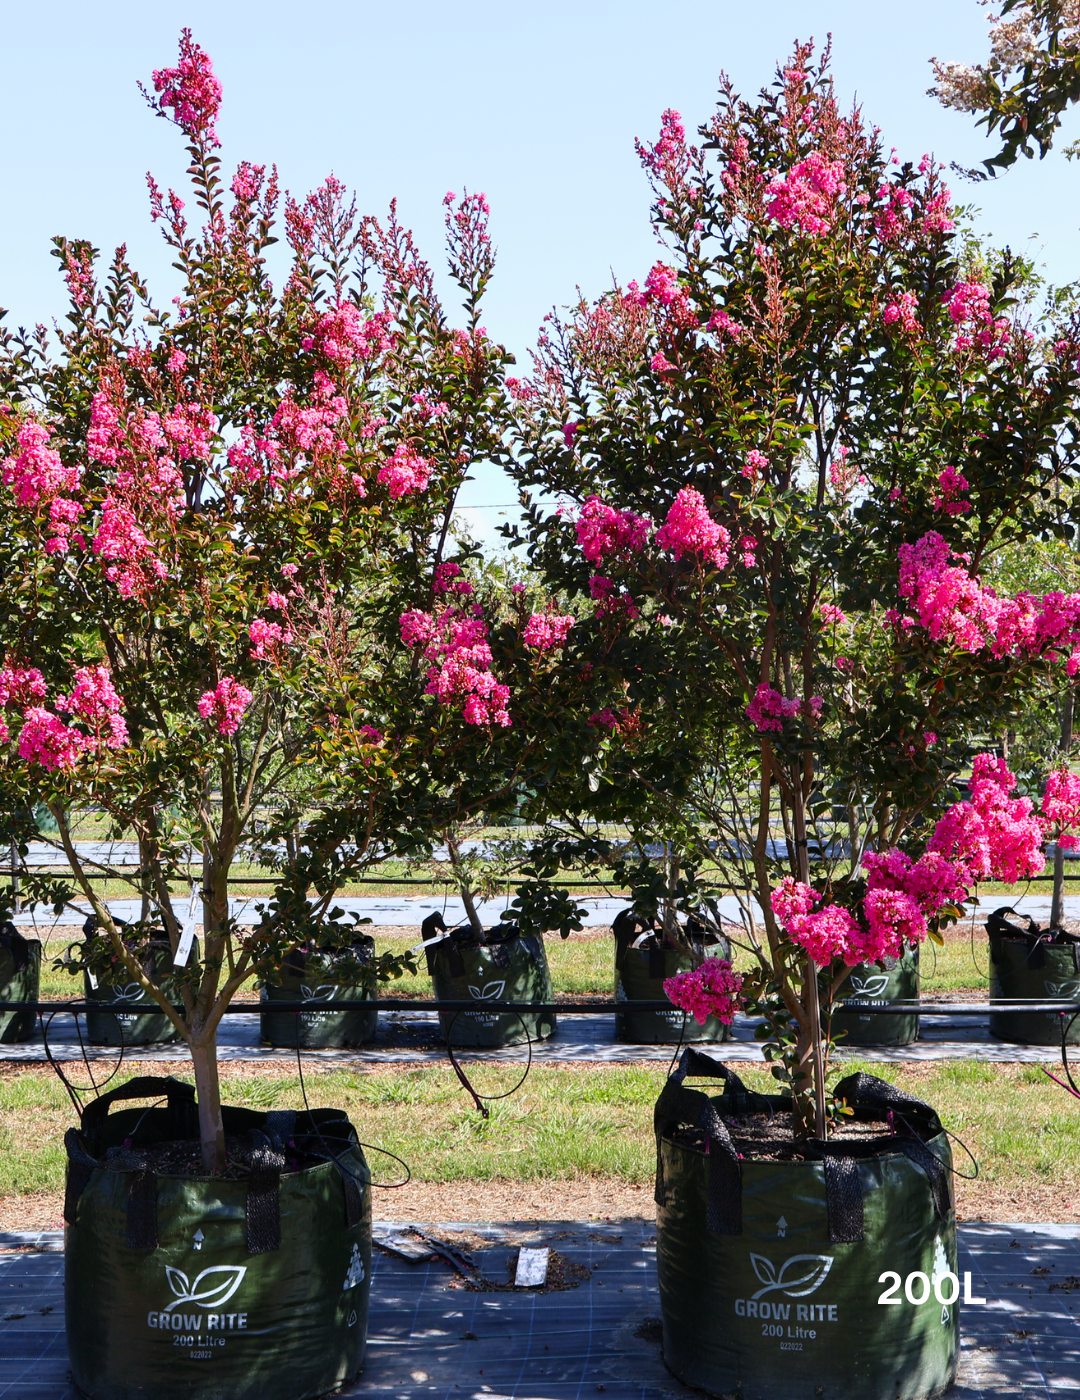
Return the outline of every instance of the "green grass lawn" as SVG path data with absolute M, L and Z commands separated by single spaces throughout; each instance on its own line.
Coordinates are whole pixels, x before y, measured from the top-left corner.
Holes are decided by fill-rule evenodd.
M 310 1069 L 304 1074 L 311 1104 L 347 1110 L 364 1143 L 392 1150 L 408 1162 L 416 1179 L 427 1182 L 503 1180 L 528 1182 L 599 1177 L 634 1183 L 648 1182 L 655 1166 L 651 1110 L 664 1079 L 665 1066 L 537 1066 L 511 1098 L 493 1102 L 487 1121 L 476 1113 L 447 1066 Z M 1080 1189 L 1080 1105 L 1051 1083 L 1036 1065 L 946 1064 L 908 1066 L 875 1064 L 866 1068 L 936 1106 L 946 1126 L 966 1143 L 981 1164 L 978 1182 L 956 1181 L 963 1214 L 995 1215 L 992 1203 L 1005 1198 L 1047 1199 L 1060 1207 L 1045 1218 L 1073 1218 Z M 63 1088 L 47 1068 L 7 1066 L 0 1075 L 0 1197 L 63 1189 L 63 1134 L 76 1120 Z M 227 1102 L 262 1109 L 304 1107 L 297 1077 L 271 1067 L 222 1065 L 223 1094 Z M 476 1066 L 472 1076 L 481 1093 L 503 1093 L 520 1077 L 521 1066 Z M 374 1151 L 370 1155 L 377 1181 L 396 1181 L 401 1169 Z M 771 1083 L 764 1069 L 739 1068 L 749 1086 L 767 1091 Z M 957 1149 L 957 1171 L 970 1174 L 971 1165 Z

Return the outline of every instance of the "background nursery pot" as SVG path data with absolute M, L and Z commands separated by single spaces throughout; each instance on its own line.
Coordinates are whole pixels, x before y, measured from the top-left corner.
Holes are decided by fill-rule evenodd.
M 131 1007 L 129 1012 L 88 1011 L 87 1016 L 87 1040 L 94 1045 L 127 1046 L 170 1043 L 179 1039 L 179 1033 L 151 996 L 132 980 L 126 968 L 120 965 L 114 981 L 102 974 L 95 975 L 84 970 L 84 997 L 89 1002 L 110 1003 L 120 1001 Z M 173 954 L 167 940 L 156 940 L 149 943 L 143 962 L 144 971 L 154 982 L 167 988 L 173 964 Z M 84 924 L 83 931 L 88 940 L 98 932 L 97 916 L 91 915 Z M 199 951 L 197 941 L 192 950 L 192 961 L 198 961 Z
M 695 962 L 688 954 L 674 945 L 664 932 L 635 917 L 632 910 L 626 909 L 617 914 L 612 926 L 615 942 L 615 1000 L 620 1003 L 666 1000 L 663 981 L 691 968 Z M 668 1011 L 639 1011 L 631 1008 L 616 1010 L 615 1035 L 617 1040 L 641 1044 L 703 1041 L 718 1042 L 727 1038 L 730 1029 L 712 1015 L 701 1025 L 692 1015 L 673 1007 Z M 691 921 L 684 926 L 683 936 L 695 946 L 701 957 L 731 958 L 728 939 L 707 931 Z
M 1001 998 L 1022 998 L 1080 1000 L 1080 939 L 1061 930 L 1044 930 L 1027 915 L 1017 915 L 1007 907 L 996 910 L 988 917 L 986 926 L 990 945 L 990 996 L 992 1001 Z M 992 1036 L 1012 1043 L 1042 1045 L 1060 1045 L 1064 1029 L 1066 1044 L 1080 1045 L 1080 1019 L 1051 1013 L 990 1013 L 989 1029 Z M 1010 916 L 1027 919 L 1027 930 L 1009 921 Z
M 230 1162 L 222 1178 L 202 1176 L 194 1089 L 174 1079 L 136 1078 L 86 1106 L 80 1128 L 67 1132 L 65 1279 L 66 1322 L 72 1374 L 79 1391 L 95 1400 L 308 1400 L 357 1377 L 362 1364 L 367 1325 L 371 1242 L 369 1172 L 354 1130 L 344 1113 L 329 1108 L 300 1113 L 223 1108 Z M 168 1106 L 108 1111 L 119 1100 L 164 1097 Z M 190 1162 L 198 1176 L 179 1170 Z
M 0 927 L 0 1000 L 36 1002 L 39 998 L 40 970 L 42 948 L 39 939 L 25 939 L 11 922 L 5 921 Z M 34 1010 L 16 1011 L 0 1012 L 0 1044 L 27 1041 L 35 1032 L 36 1014 Z
M 375 950 L 374 939 L 364 935 L 350 947 L 340 950 L 329 948 L 301 948 L 292 951 L 285 960 L 275 984 L 263 986 L 260 997 L 265 1006 L 260 1017 L 261 1039 L 272 1045 L 305 1049 L 332 1048 L 360 1045 L 372 1039 L 377 1028 L 377 1010 L 318 1010 L 318 1003 L 333 1000 L 372 1000 L 370 986 L 365 984 L 364 968 L 373 961 Z M 265 1008 L 276 1001 L 310 1002 L 312 1009 L 298 1013 L 273 1011 Z
M 844 1045 L 909 1045 L 919 1038 L 919 1017 L 917 1012 L 902 1012 L 894 1014 L 860 1014 L 858 1007 L 902 999 L 917 1000 L 919 995 L 919 948 L 906 947 L 900 958 L 887 957 L 878 962 L 861 964 L 853 967 L 839 990 L 831 1023 L 831 1034 Z
M 955 1217 L 950 1196 L 950 1146 L 934 1110 L 871 1075 L 855 1074 L 840 1082 L 836 1091 L 854 1110 L 854 1124 L 881 1123 L 881 1134 L 800 1144 L 806 1159 L 753 1160 L 738 1125 L 747 1115 L 774 1114 L 786 1127 L 791 1100 L 750 1093 L 727 1068 L 688 1048 L 656 1103 L 658 1264 L 665 1362 L 681 1381 L 714 1394 L 736 1393 L 744 1400 L 918 1400 L 942 1394 L 955 1380 L 959 1343 Z M 718 1076 L 726 1081 L 724 1094 L 713 1098 L 682 1085 L 687 1073 Z M 891 1305 L 877 1303 L 894 1279 L 878 1280 L 890 1270 L 901 1280 Z M 912 1295 L 926 1300 L 913 1304 L 904 1292 L 910 1277 Z
M 543 941 L 538 935 L 521 935 L 514 925 L 502 924 L 485 932 L 482 943 L 470 924 L 447 931 L 448 936 L 424 950 L 436 1000 L 512 1001 L 551 1004 L 553 989 Z M 440 1013 L 440 1028 L 454 1046 L 496 1048 L 549 1037 L 556 1031 L 556 1018 L 554 1012 L 521 1013 L 478 1010 Z M 447 926 L 437 912 L 426 919 L 421 927 L 426 940 Z

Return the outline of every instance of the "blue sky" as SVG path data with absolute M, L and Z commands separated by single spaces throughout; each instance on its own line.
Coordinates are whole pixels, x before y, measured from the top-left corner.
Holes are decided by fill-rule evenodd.
M 533 6 L 483 0 L 385 5 L 356 0 L 324 0 L 317 6 L 238 0 L 196 3 L 59 3 L 7 8 L 0 118 L 6 139 L 6 194 L 0 226 L 0 300 L 11 324 L 28 324 L 63 314 L 63 288 L 48 246 L 54 233 L 88 238 L 108 253 L 121 241 L 163 301 L 173 294 L 167 255 L 146 214 L 145 172 L 181 189 L 184 165 L 181 135 L 147 111 L 135 83 L 175 61 L 178 30 L 187 24 L 212 57 L 225 94 L 218 128 L 226 164 L 277 162 L 284 185 L 302 194 L 332 171 L 357 191 L 361 210 L 379 213 L 393 195 L 430 261 L 441 265 L 442 197 L 448 189 L 486 191 L 500 260 L 484 321 L 527 364 L 527 349 L 546 310 L 571 300 L 576 285 L 595 295 L 611 281 L 643 276 L 657 255 L 647 218 L 648 190 L 632 142 L 655 136 L 664 107 L 679 109 L 689 130 L 711 113 L 721 68 L 748 94 L 765 84 L 795 38 L 833 36 L 835 73 L 842 100 L 857 99 L 903 158 L 928 152 L 971 166 L 994 149 L 966 115 L 945 111 L 928 95 L 930 55 L 973 61 L 985 54 L 985 11 L 972 0 L 909 0 L 903 9 L 855 0 L 772 0 L 768 5 L 732 0 L 659 6 L 632 0 L 548 0 Z M 1079 276 L 1080 170 L 1056 154 L 1042 162 L 1025 162 L 993 184 L 953 186 L 961 200 L 981 205 L 980 230 L 1035 254 L 1055 283 Z M 486 470 L 466 489 L 473 506 L 510 500 L 506 484 Z M 470 511 L 479 533 L 489 535 L 495 512 Z M 1062 143 L 1080 133 L 1080 121 L 1070 115 Z

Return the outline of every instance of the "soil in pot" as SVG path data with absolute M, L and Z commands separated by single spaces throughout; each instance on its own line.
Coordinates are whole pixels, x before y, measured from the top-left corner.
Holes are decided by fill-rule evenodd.
M 990 1000 L 1028 998 L 1048 1001 L 1059 999 L 1068 1002 L 1080 1002 L 1080 937 L 1062 930 L 1043 929 L 1029 917 L 1002 907 L 989 916 L 986 924 L 990 947 Z M 989 1020 L 990 1035 L 1010 1043 L 1037 1045 L 1061 1045 L 1064 1030 L 1067 1045 L 1080 1045 L 1080 1015 L 1074 1019 L 1071 1013 L 991 1012 Z
M 887 957 L 878 962 L 861 964 L 851 968 L 837 992 L 831 1024 L 831 1033 L 840 1045 L 853 1046 L 885 1045 L 902 1046 L 912 1044 L 919 1036 L 919 1017 L 917 1012 L 879 1013 L 864 1011 L 860 1008 L 897 1000 L 917 1000 L 919 996 L 919 948 L 905 947 L 901 958 Z
M 956 1233 L 950 1186 L 950 1144 L 933 1109 L 870 1075 L 851 1075 L 837 1087 L 854 1114 L 828 1143 L 795 1143 L 789 1130 L 789 1100 L 749 1093 L 727 1068 L 688 1048 L 657 1102 L 657 1253 L 666 1364 L 682 1382 L 715 1395 L 738 1394 L 742 1400 L 924 1400 L 946 1391 L 955 1378 L 959 1341 Z M 687 1074 L 724 1078 L 725 1093 L 712 1097 L 683 1086 Z
M 69 1130 L 65 1252 L 66 1325 L 73 1378 L 81 1393 L 97 1400 L 310 1400 L 357 1378 L 364 1356 L 371 1266 L 369 1174 L 356 1134 L 344 1113 L 324 1108 L 302 1113 L 224 1108 L 229 1167 L 209 1178 L 201 1166 L 193 1088 L 174 1079 L 137 1078 L 88 1105 L 79 1129 Z M 109 1110 L 118 1100 L 165 1100 L 165 1105 Z
M 672 1006 L 670 1010 L 652 1011 L 636 1010 L 629 1004 L 638 1001 L 668 1001 L 663 985 L 665 980 L 693 967 L 696 961 L 679 947 L 661 930 L 637 918 L 631 909 L 620 911 L 613 922 L 612 929 L 615 941 L 615 999 L 619 1006 L 615 1018 L 615 1037 L 619 1041 L 641 1044 L 674 1044 L 680 1042 L 718 1042 L 727 1038 L 730 1029 L 713 1016 L 701 1024 L 691 1015 Z M 722 936 L 705 930 L 695 923 L 688 921 L 682 933 L 694 946 L 699 959 L 705 957 L 730 958 L 730 944 Z
M 377 1026 L 377 1010 L 319 1010 L 320 1003 L 335 1000 L 373 1001 L 370 987 L 365 984 L 365 971 L 375 959 L 375 940 L 366 934 L 344 949 L 331 946 L 294 949 L 288 956 L 274 983 L 262 987 L 261 1039 L 271 1045 L 307 1049 L 338 1048 L 361 1045 L 373 1039 Z M 311 1007 L 301 1012 L 275 1012 L 270 1009 L 275 1001 L 303 1002 Z
M 513 924 L 503 924 L 484 932 L 482 939 L 468 924 L 448 931 L 448 936 L 424 950 L 436 1000 L 477 1002 L 477 1010 L 439 1013 L 441 1030 L 453 1046 L 495 1048 L 548 1038 L 556 1031 L 555 1012 L 508 1012 L 484 1009 L 483 1002 L 508 1001 L 542 1004 L 553 1002 L 553 989 L 543 940 L 535 935 L 522 935 Z M 432 937 L 445 925 L 437 913 L 424 921 L 422 928 L 425 940 Z
M 25 938 L 11 922 L 5 921 L 0 927 L 0 1001 L 28 1002 L 33 1003 L 39 999 L 42 946 L 39 940 Z M 34 1035 L 37 1023 L 37 1013 L 31 1009 L 0 1011 L 0 1043 L 15 1043 L 27 1041 Z

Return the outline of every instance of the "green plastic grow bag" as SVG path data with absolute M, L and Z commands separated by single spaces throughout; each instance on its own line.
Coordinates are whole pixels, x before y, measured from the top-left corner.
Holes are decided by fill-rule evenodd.
M 122 1002 L 125 1009 L 117 1012 L 87 1011 L 87 1039 L 92 1045 L 129 1046 L 172 1043 L 179 1039 L 179 1033 L 152 997 L 130 978 L 126 968 L 120 967 L 114 979 L 101 976 L 92 979 L 90 972 L 84 972 L 84 994 L 88 1002 Z M 174 956 L 167 942 L 157 941 L 149 944 L 143 960 L 144 972 L 168 993 Z M 198 960 L 198 947 L 196 943 L 191 955 L 193 962 Z
M 377 1010 L 319 1010 L 320 1003 L 335 1000 L 371 1001 L 373 997 L 362 976 L 362 966 L 374 957 L 374 940 L 366 936 L 350 948 L 339 951 L 301 949 L 289 955 L 274 984 L 262 987 L 261 1039 L 274 1046 L 307 1049 L 339 1048 L 360 1045 L 374 1038 L 377 1025 Z M 272 1004 L 277 1001 L 303 1002 L 311 1008 L 298 1013 L 272 1011 Z
M 482 944 L 469 925 L 449 931 L 449 936 L 425 950 L 436 1000 L 475 1001 L 478 1009 L 439 1013 L 441 1030 L 453 1046 L 496 1048 L 547 1038 L 556 1032 L 556 1018 L 553 1012 L 504 1012 L 483 1009 L 483 1002 L 506 1001 L 552 1003 L 553 991 L 543 940 L 534 935 L 522 936 L 513 925 L 502 925 L 487 931 Z M 426 920 L 422 928 L 436 927 Z
M 886 958 L 878 962 L 861 964 L 853 968 L 841 987 L 835 1006 L 844 1009 L 834 1011 L 831 1023 L 831 1033 L 841 1045 L 852 1046 L 887 1045 L 902 1046 L 912 1044 L 919 1036 L 919 1016 L 917 1012 L 882 1013 L 860 1012 L 860 1007 L 898 1000 L 917 1000 L 919 995 L 919 949 L 906 947 L 901 958 Z
M 165 1141 L 192 1141 L 197 1135 L 194 1089 L 173 1079 L 137 1078 L 87 1106 L 80 1128 L 68 1131 L 64 1307 L 74 1384 L 91 1400 L 309 1400 L 356 1378 L 361 1368 L 366 1336 L 371 1265 L 370 1177 L 355 1132 L 344 1113 L 326 1108 L 302 1113 L 223 1109 L 231 1159 L 244 1171 L 234 1179 L 197 1177 L 155 1170 L 147 1153 Z M 168 1106 L 108 1111 L 117 1100 L 164 1097 Z
M 881 1137 L 809 1146 L 810 1160 L 752 1160 L 735 1152 L 728 1129 L 743 1114 L 785 1111 L 781 1097 L 750 1094 L 726 1067 L 689 1048 L 657 1102 L 657 1254 L 665 1361 L 680 1381 L 711 1394 L 760 1400 L 921 1400 L 942 1394 L 955 1380 L 959 1341 L 956 1229 L 950 1189 L 951 1153 L 934 1110 L 871 1075 L 851 1075 L 837 1087 L 860 1120 L 883 1123 Z M 714 1098 L 682 1086 L 687 1073 L 724 1077 L 726 1092 Z
M 990 998 L 1080 1001 L 1080 942 L 1074 936 L 1042 930 L 1029 917 L 1027 931 L 1008 921 L 1013 910 L 1003 907 L 988 917 L 987 926 L 990 948 Z M 1080 1016 L 1073 1018 L 1071 1013 L 990 1012 L 989 1029 L 991 1036 L 1011 1043 L 1037 1045 L 1061 1045 L 1064 1030 L 1066 1045 L 1080 1045 Z
M 33 1003 L 39 999 L 42 946 L 38 939 L 25 939 L 11 922 L 5 922 L 0 928 L 0 1000 Z M 31 1038 L 35 1031 L 37 1016 L 33 1009 L 0 1012 L 0 1042 L 5 1044 L 23 1042 Z
M 640 1044 L 659 1044 L 685 1042 L 721 1042 L 729 1036 L 729 1028 L 715 1017 L 709 1017 L 702 1025 L 691 1015 L 672 1006 L 669 1011 L 636 1011 L 631 1004 L 636 1001 L 666 1001 L 663 981 L 693 967 L 693 961 L 689 955 L 673 946 L 661 931 L 638 920 L 628 908 L 617 915 L 612 926 L 615 943 L 615 1035 L 616 1040 Z M 709 934 L 695 925 L 687 925 L 687 934 L 700 948 L 704 957 L 730 958 L 730 944 L 721 936 Z

